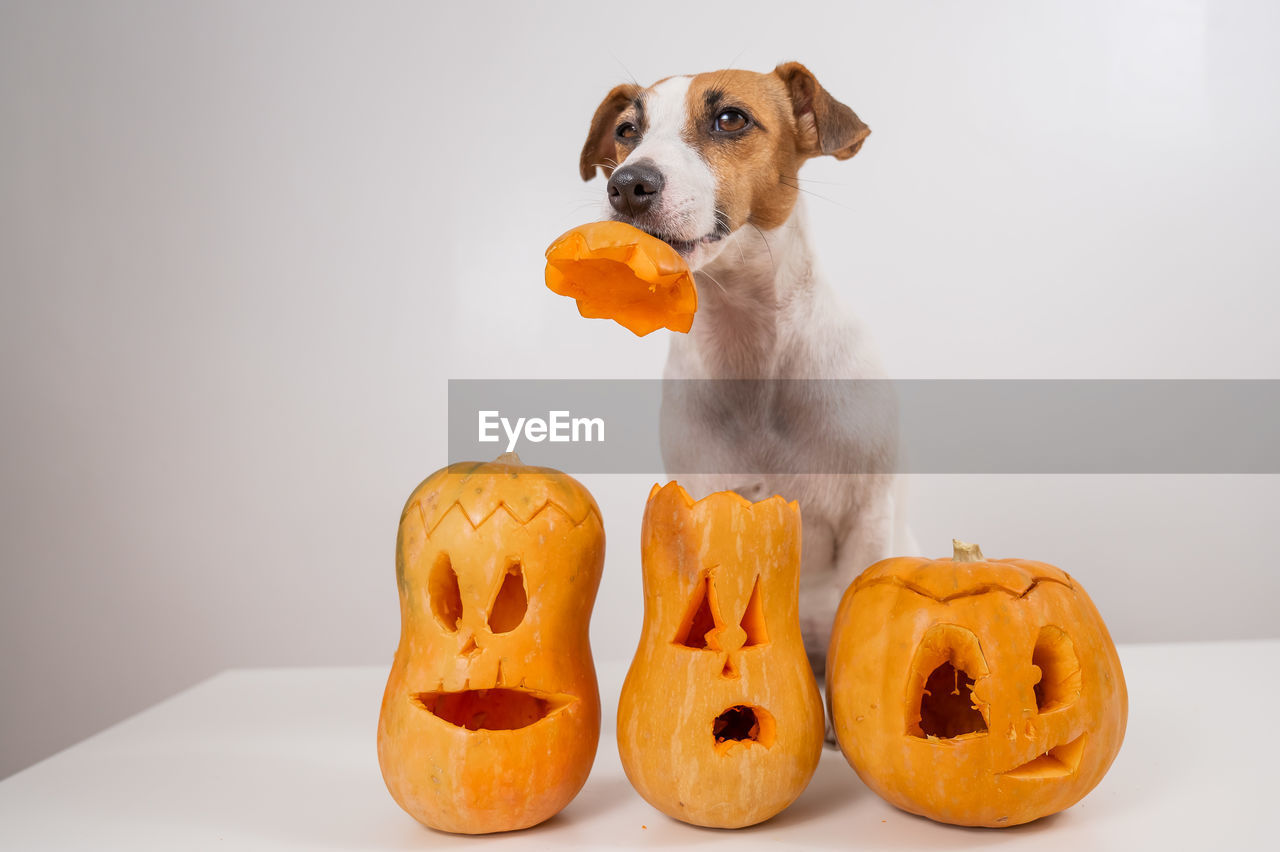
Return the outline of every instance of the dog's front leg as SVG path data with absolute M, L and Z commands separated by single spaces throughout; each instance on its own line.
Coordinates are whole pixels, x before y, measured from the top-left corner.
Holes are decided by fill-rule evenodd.
M 805 634 L 806 649 L 821 691 L 825 709 L 825 738 L 829 747 L 837 746 L 826 683 L 827 653 L 836 612 L 846 589 L 870 565 L 889 556 L 894 533 L 894 502 L 893 477 L 884 475 L 858 475 L 858 487 L 852 490 L 864 497 L 861 509 L 852 514 L 849 525 L 837 536 L 828 538 L 821 543 L 826 552 L 829 566 L 822 576 L 825 588 L 812 592 L 807 613 L 811 619 L 820 623 L 822 632 L 819 636 L 811 623 Z M 804 547 L 809 548 L 809 530 L 806 525 Z M 807 612 L 802 598 L 801 613 Z M 802 596 L 804 583 L 802 567 Z
M 849 585 L 869 566 L 892 555 L 896 508 L 894 476 L 882 474 L 869 474 L 856 477 L 861 480 L 858 491 L 863 497 L 858 510 L 851 516 L 836 545 L 835 560 L 836 597 L 840 598 Z

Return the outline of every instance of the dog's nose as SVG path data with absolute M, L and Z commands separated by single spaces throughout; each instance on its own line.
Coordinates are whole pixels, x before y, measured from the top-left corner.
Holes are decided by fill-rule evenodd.
M 663 188 L 665 182 L 662 173 L 648 161 L 626 165 L 614 171 L 609 180 L 607 190 L 610 203 L 617 212 L 634 217 L 643 213 L 650 208 Z

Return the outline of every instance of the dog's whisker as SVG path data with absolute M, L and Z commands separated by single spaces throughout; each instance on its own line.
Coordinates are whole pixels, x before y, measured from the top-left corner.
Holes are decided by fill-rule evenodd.
M 704 270 L 699 270 L 696 274 L 705 276 L 719 287 L 726 296 L 730 292 L 714 277 Z
M 849 186 L 849 184 L 839 182 L 814 180 L 806 178 L 802 178 L 797 175 L 779 174 L 779 179 L 783 181 L 790 181 L 796 183 L 816 183 L 826 185 L 830 185 Z
M 714 218 L 719 225 L 723 226 L 723 230 L 726 236 L 732 233 L 732 227 L 729 215 L 717 207 L 713 207 Z M 744 250 L 740 241 L 737 245 L 740 257 L 740 262 L 745 264 L 746 260 Z
M 754 228 L 767 249 L 770 259 L 771 269 L 776 276 L 776 264 L 772 252 L 772 248 L 767 238 L 761 229 L 754 223 L 748 222 Z
M 745 52 L 747 48 L 744 46 L 730 62 L 725 66 L 717 71 L 713 79 L 713 86 L 718 87 L 731 71 L 736 70 L 737 63 Z
M 798 182 L 813 183 L 846 187 L 851 186 L 851 184 L 847 182 L 833 181 L 825 181 L 807 178 L 802 178 L 796 175 L 789 176 L 783 176 Z
M 719 230 L 723 230 L 725 236 L 732 232 L 731 222 L 727 213 L 721 210 L 717 207 L 713 207 L 713 214 Z
M 744 46 L 734 57 L 728 64 L 724 70 L 729 70 L 736 69 L 738 62 L 746 51 L 748 47 Z
M 630 70 L 612 50 L 609 50 L 610 55 L 623 71 L 626 75 L 630 83 L 638 88 L 642 88 L 635 76 Z
M 795 184 L 788 184 L 785 179 L 780 178 L 780 182 L 798 191 L 827 202 L 847 210 L 852 210 L 853 208 L 847 205 L 827 197 Z

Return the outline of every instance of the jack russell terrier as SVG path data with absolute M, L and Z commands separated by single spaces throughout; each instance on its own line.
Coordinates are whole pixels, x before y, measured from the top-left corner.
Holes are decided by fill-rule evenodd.
M 845 589 L 862 570 L 884 557 L 916 552 L 901 515 L 893 468 L 897 451 L 896 414 L 882 382 L 792 381 L 882 379 L 882 368 L 858 324 L 843 315 L 814 266 L 796 172 L 810 158 L 826 154 L 844 161 L 857 153 L 871 131 L 850 108 L 835 100 L 803 65 L 787 62 L 768 74 L 734 70 L 666 78 L 647 88 L 621 84 L 609 92 L 594 114 L 580 160 L 581 178 L 590 180 L 600 168 L 608 176 L 606 216 L 629 223 L 669 243 L 686 259 L 697 284 L 699 308 L 689 335 L 672 335 L 664 379 L 752 380 L 664 382 L 660 437 L 665 467 L 695 498 L 730 489 L 753 501 L 777 494 L 800 502 L 803 529 L 799 616 L 807 654 L 821 684 L 834 614 Z

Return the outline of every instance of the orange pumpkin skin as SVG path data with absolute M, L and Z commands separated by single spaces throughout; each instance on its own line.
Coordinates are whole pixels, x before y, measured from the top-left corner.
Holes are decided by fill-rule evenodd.
M 555 293 L 576 299 L 582 317 L 613 319 L 639 337 L 663 327 L 679 332 L 689 332 L 697 306 L 696 286 L 683 258 L 667 243 L 623 222 L 605 221 L 579 226 L 563 234 L 547 249 L 546 284 Z
M 1028 560 L 984 560 L 974 546 L 978 561 L 891 558 L 869 567 L 846 591 L 835 618 L 828 659 L 828 693 L 835 731 L 844 754 L 866 784 L 896 807 L 945 823 L 1006 828 L 1064 810 L 1085 796 L 1103 777 L 1121 747 L 1127 720 L 1127 692 L 1118 656 L 1102 618 L 1079 583 L 1055 566 Z
M 402 624 L 400 640 L 383 699 L 378 732 L 378 759 L 389 791 L 402 808 L 424 824 L 444 831 L 472 834 L 512 830 L 535 825 L 560 811 L 582 788 L 593 762 L 599 738 L 600 701 L 588 636 L 589 621 L 603 566 L 604 536 L 599 510 L 592 496 L 577 481 L 555 470 L 522 465 L 513 455 L 491 463 L 460 463 L 434 473 L 411 494 L 401 518 L 396 549 Z
M 798 618 L 800 519 L 798 505 L 776 497 L 753 504 L 733 492 L 720 492 L 695 503 L 676 482 L 652 489 L 641 529 L 645 611 L 641 641 L 621 691 L 618 715 L 618 746 L 625 772 L 636 790 L 653 806 L 676 819 L 702 826 L 736 828 L 759 823 L 786 808 L 808 785 L 820 756 L 824 729 L 821 699 L 802 644 Z

